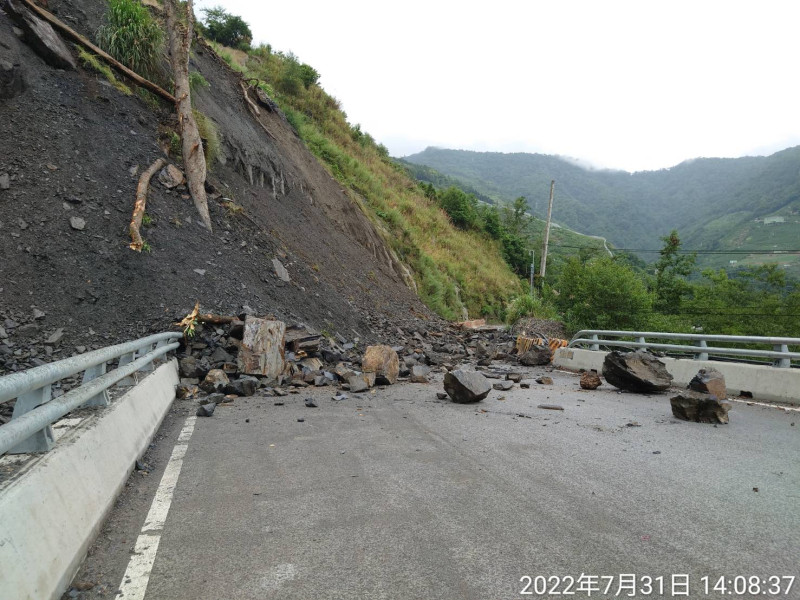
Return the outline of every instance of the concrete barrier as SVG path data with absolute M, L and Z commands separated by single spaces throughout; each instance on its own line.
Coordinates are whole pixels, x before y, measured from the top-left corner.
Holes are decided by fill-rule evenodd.
M 800 369 L 796 369 L 707 360 L 678 359 L 662 357 L 668 371 L 673 377 L 673 385 L 685 388 L 700 368 L 715 368 L 724 375 L 729 396 L 738 396 L 744 391 L 750 392 L 755 400 L 800 405 Z M 595 369 L 601 374 L 603 362 L 607 352 L 573 348 L 561 348 L 554 354 L 553 365 L 573 371 Z
M 88 419 L 73 431 L 61 438 L 54 449 L 40 457 L 21 472 L 0 486 L 0 597 L 27 600 L 58 599 L 66 589 L 130 474 L 136 459 L 143 454 L 174 400 L 178 376 L 177 359 L 163 365 L 94 418 Z

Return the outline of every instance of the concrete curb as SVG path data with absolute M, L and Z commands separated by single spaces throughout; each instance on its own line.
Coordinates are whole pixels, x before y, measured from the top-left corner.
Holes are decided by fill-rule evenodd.
M 673 375 L 673 382 L 675 386 L 685 387 L 701 368 L 715 368 L 724 375 L 729 396 L 739 396 L 743 390 L 752 393 L 754 400 L 800 405 L 800 369 L 780 368 L 739 363 L 678 359 L 662 357 L 668 372 Z M 595 369 L 601 374 L 603 362 L 607 352 L 573 348 L 560 348 L 555 353 L 552 364 L 570 370 Z
M 143 454 L 174 400 L 178 375 L 177 360 L 173 359 L 153 372 L 95 419 L 91 419 L 60 439 L 53 451 L 43 455 L 21 474 L 0 487 L 0 563 L 2 570 L 0 581 L 0 597 L 33 600 L 58 599 L 67 588 L 129 475 L 137 458 Z

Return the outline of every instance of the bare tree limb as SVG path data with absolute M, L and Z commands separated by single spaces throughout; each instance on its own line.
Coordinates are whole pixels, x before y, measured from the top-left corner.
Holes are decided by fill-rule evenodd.
M 21 0 L 25 5 L 57 29 L 78 43 L 92 51 L 121 72 L 127 77 L 142 87 L 147 89 L 173 104 L 177 101 L 174 96 L 154 83 L 142 77 L 115 59 L 81 35 L 72 29 L 49 12 L 36 4 L 31 0 Z
M 248 108 L 256 121 L 270 138 L 276 139 L 274 135 L 269 131 L 260 119 L 260 111 L 253 101 L 250 98 L 248 89 L 244 82 L 240 81 L 240 85 Z
M 137 252 L 141 252 L 143 245 L 143 241 L 140 232 L 142 221 L 146 206 L 146 202 L 149 184 L 151 178 L 166 162 L 163 158 L 159 158 L 145 171 L 141 175 L 138 183 L 135 204 L 129 228 L 130 234 L 132 241 L 129 247 Z
M 191 97 L 188 72 L 189 52 L 193 29 L 193 1 L 189 0 L 183 5 L 176 0 L 165 0 L 164 4 L 169 37 L 170 57 L 175 83 L 176 106 L 182 145 L 182 152 L 185 172 L 190 193 L 206 228 L 212 231 L 212 227 L 205 188 L 206 172 L 205 156 L 199 131 L 192 112 Z

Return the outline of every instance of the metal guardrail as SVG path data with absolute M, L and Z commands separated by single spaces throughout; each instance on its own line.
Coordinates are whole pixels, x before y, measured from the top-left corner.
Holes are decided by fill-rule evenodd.
M 571 340 L 568 347 L 589 346 L 589 350 L 600 350 L 600 345 L 616 347 L 648 348 L 666 351 L 693 353 L 696 360 L 709 360 L 709 355 L 765 358 L 774 360 L 773 366 L 780 368 L 791 368 L 791 360 L 800 360 L 800 352 L 789 352 L 789 346 L 800 346 L 800 338 L 690 334 L 678 333 L 599 330 L 581 330 Z M 732 348 L 724 346 L 708 346 L 708 342 L 722 342 L 728 344 L 756 344 L 771 345 L 774 349 L 766 350 L 739 348 Z M 697 341 L 697 345 L 668 344 L 647 342 L 645 338 L 659 339 Z M 606 338 L 635 338 L 635 341 L 612 339 L 601 339 L 600 335 Z
M 84 406 L 103 406 L 109 403 L 108 389 L 113 385 L 128 378 L 138 371 L 152 371 L 152 361 L 180 346 L 176 340 L 183 336 L 178 331 L 153 335 L 133 341 L 111 346 L 20 372 L 0 377 L 0 403 L 16 398 L 11 421 L 0 427 L 0 455 L 7 452 L 12 454 L 49 451 L 54 443 L 51 424 L 71 411 Z M 51 401 L 52 383 L 83 372 L 82 385 Z M 106 372 L 108 362 L 118 358 L 118 367 L 112 371 Z

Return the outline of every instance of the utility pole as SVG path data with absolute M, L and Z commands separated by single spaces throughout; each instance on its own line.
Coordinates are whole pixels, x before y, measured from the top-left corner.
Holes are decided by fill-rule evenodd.
M 546 265 L 551 224 L 553 202 L 555 181 L 551 180 L 549 203 L 547 217 L 547 221 L 544 241 L 543 254 L 541 262 L 539 278 L 543 282 L 546 272 Z
M 529 250 L 531 255 L 530 274 L 530 295 L 534 297 L 534 281 L 535 261 L 534 259 L 535 255 L 535 250 Z

